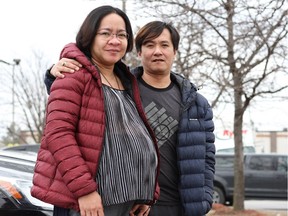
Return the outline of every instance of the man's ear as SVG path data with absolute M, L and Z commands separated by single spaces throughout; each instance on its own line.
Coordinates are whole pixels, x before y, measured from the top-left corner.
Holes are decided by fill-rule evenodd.
M 138 57 L 141 57 L 141 52 L 140 50 L 137 54 Z
M 174 50 L 174 59 L 175 59 L 177 54 L 177 50 Z

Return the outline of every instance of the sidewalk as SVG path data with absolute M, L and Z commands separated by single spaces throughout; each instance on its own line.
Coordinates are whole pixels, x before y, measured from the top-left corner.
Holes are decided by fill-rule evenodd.
M 209 216 L 288 216 L 288 214 L 287 212 L 279 211 L 274 211 L 252 210 L 246 210 L 239 212 L 234 211 L 232 208 L 224 205 L 218 204 L 213 204 L 212 210 L 206 215 Z

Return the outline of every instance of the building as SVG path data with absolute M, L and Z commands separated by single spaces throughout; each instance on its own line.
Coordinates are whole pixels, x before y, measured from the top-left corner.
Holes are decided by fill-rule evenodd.
M 287 128 L 285 128 L 281 131 L 256 131 L 255 134 L 255 147 L 257 150 L 257 152 L 268 153 L 284 153 L 288 154 L 288 133 Z

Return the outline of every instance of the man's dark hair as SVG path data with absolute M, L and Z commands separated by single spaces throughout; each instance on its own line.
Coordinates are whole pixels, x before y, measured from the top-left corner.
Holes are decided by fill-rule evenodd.
M 162 34 L 163 30 L 166 29 L 170 32 L 171 36 L 172 43 L 175 51 L 178 50 L 178 49 L 180 38 L 178 31 L 173 27 L 171 23 L 168 23 L 160 21 L 152 21 L 143 26 L 138 32 L 135 39 L 135 43 L 137 52 L 140 52 L 141 50 L 142 45 L 158 37 Z

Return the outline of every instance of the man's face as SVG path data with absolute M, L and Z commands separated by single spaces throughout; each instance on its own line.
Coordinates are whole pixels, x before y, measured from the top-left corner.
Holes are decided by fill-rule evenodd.
M 138 54 L 138 55 L 141 59 L 142 64 L 144 68 L 144 72 L 152 74 L 159 75 L 170 74 L 171 69 L 176 53 L 173 46 L 170 32 L 166 29 L 164 29 L 160 36 L 150 41 L 149 41 L 142 45 L 141 50 Z

